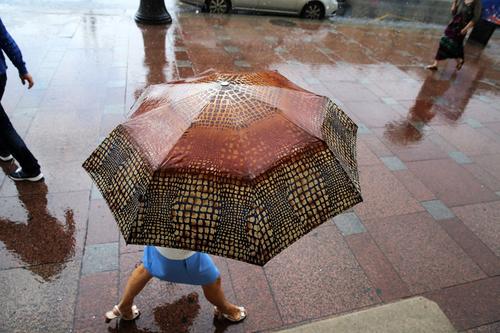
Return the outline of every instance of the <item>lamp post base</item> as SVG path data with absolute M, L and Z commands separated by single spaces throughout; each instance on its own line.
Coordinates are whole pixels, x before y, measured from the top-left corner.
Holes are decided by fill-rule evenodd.
M 138 11 L 136 13 L 134 18 L 137 23 L 146 24 L 168 24 L 172 22 L 172 19 L 166 8 L 163 0 L 141 0 Z

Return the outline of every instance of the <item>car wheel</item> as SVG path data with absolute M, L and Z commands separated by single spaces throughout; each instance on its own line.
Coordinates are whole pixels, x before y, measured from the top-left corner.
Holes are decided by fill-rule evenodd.
M 206 11 L 211 13 L 218 14 L 224 14 L 229 12 L 231 8 L 231 4 L 230 0 L 207 0 L 206 3 Z
M 325 15 L 325 9 L 322 3 L 321 3 L 317 1 L 313 1 L 306 4 L 303 9 L 301 15 L 303 18 L 312 19 L 323 19 Z

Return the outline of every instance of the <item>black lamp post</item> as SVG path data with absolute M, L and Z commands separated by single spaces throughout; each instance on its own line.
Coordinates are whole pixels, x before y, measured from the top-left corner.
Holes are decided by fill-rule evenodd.
M 142 24 L 168 24 L 172 22 L 172 19 L 165 6 L 164 0 L 140 0 L 139 8 L 135 15 L 135 21 Z

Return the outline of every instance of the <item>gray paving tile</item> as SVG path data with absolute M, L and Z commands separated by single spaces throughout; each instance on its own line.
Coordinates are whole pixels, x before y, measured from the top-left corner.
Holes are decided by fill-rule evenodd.
M 403 78 L 403 80 L 404 82 L 416 85 L 420 84 L 419 81 L 418 81 L 411 77 L 407 77 Z
M 17 108 L 38 108 L 42 102 L 45 97 L 45 96 L 47 89 L 40 89 L 31 92 L 28 94 L 24 94 L 20 100 L 17 105 Z
M 54 51 L 52 50 L 47 52 L 44 58 L 44 62 L 59 62 L 64 58 L 65 52 L 66 51 Z
M 224 35 L 220 35 L 216 37 L 218 40 L 223 41 L 227 41 L 231 40 L 231 37 Z
M 477 120 L 472 118 L 471 118 L 467 118 L 465 121 L 470 127 L 475 128 L 480 128 L 484 126 Z
M 177 41 L 181 41 L 183 40 L 182 36 L 177 33 L 174 33 L 170 39 L 170 40 L 174 42 Z
M 406 166 L 398 157 L 394 156 L 389 156 L 385 157 L 382 157 L 380 158 L 387 168 L 392 171 L 405 170 L 408 168 Z
M 381 98 L 384 103 L 390 105 L 395 105 L 399 103 L 394 99 L 395 98 L 390 97 L 383 97 Z
M 91 198 L 92 200 L 99 199 L 103 199 L 102 193 L 99 191 L 95 185 L 93 185 L 91 193 Z
M 83 261 L 82 274 L 85 275 L 101 272 L 114 270 L 118 270 L 119 266 L 118 252 L 119 246 L 118 241 L 113 243 L 109 243 L 90 245 L 86 246 Z
M 15 115 L 16 116 L 20 116 L 27 117 L 31 118 L 35 116 L 39 109 L 37 108 L 16 108 Z
M 287 49 L 283 47 L 277 47 L 274 49 L 275 53 L 276 53 L 280 54 L 288 52 L 287 51 Z
M 350 213 L 346 213 L 338 215 L 332 220 L 344 236 L 366 232 L 366 230 L 358 216 L 355 213 L 351 212 Z
M 499 191 L 495 193 L 497 194 L 496 195 L 500 196 L 500 191 Z
M 125 61 L 113 61 L 113 64 L 112 62 L 111 67 L 127 67 L 128 63 Z
M 46 264 L 28 268 L 19 268 L 0 271 L 0 295 L 2 306 L 0 314 L 0 332 L 27 332 L 31 333 L 54 332 L 71 332 L 72 328 L 75 302 L 77 297 L 80 261 L 70 261 L 65 263 Z M 42 278 L 42 276 L 51 276 L 49 279 Z M 58 275 L 52 276 L 55 271 Z
M 234 61 L 234 63 L 237 67 L 250 68 L 251 66 L 248 62 L 241 60 L 238 60 Z
M 177 60 L 176 63 L 177 63 L 177 67 L 182 68 L 190 68 L 192 67 L 192 63 L 190 61 L 184 60 Z
M 34 90 L 43 90 L 48 88 L 50 84 L 51 80 L 52 79 L 41 79 L 37 78 L 36 84 L 31 88 Z
M 357 123 L 358 129 L 358 134 L 370 134 L 371 132 L 371 131 L 368 127 L 367 128 L 365 124 L 359 122 Z
M 118 115 L 122 115 L 124 112 L 124 105 L 118 104 L 114 104 L 110 105 L 106 105 L 104 108 L 103 113 L 105 114 L 112 115 L 110 114 Z
M 410 124 L 415 128 L 421 133 L 422 133 L 429 128 L 424 122 L 420 121 L 409 120 Z
M 240 51 L 241 50 L 237 47 L 233 46 L 224 46 L 225 51 L 229 53 L 239 53 Z
M 107 88 L 122 88 L 126 86 L 126 81 L 124 80 L 112 80 L 107 82 L 106 85 Z
M 473 162 L 467 155 L 462 152 L 458 151 L 451 151 L 453 152 L 448 152 L 448 155 L 454 160 L 459 164 L 468 164 Z
M 454 214 L 442 201 L 438 200 L 432 200 L 430 201 L 421 202 L 422 205 L 432 217 L 436 220 L 441 220 L 450 219 L 456 216 Z
M 267 43 L 273 44 L 278 42 L 278 38 L 274 36 L 265 36 L 264 39 Z
M 489 103 L 491 102 L 491 99 L 488 97 L 484 95 L 479 95 L 478 98 L 482 101 Z
M 321 47 L 318 49 L 324 53 L 328 54 L 332 54 L 334 52 L 330 49 L 325 47 Z
M 48 61 L 44 63 L 44 67 L 51 68 L 56 68 L 60 65 L 60 61 Z
M 370 85 L 374 83 L 370 80 L 365 78 L 362 78 L 360 81 L 361 84 L 366 85 Z
M 306 83 L 311 84 L 321 84 L 321 81 L 314 77 L 306 77 L 305 80 Z
M 442 96 L 438 96 L 438 97 L 433 98 L 434 102 L 435 105 L 446 106 L 448 105 L 447 100 L 443 97 Z
M 39 80 L 43 79 L 48 80 L 52 79 L 54 76 L 58 66 L 54 67 L 46 67 L 44 63 L 44 66 L 41 68 L 36 72 L 37 80 L 35 87 L 39 82 Z

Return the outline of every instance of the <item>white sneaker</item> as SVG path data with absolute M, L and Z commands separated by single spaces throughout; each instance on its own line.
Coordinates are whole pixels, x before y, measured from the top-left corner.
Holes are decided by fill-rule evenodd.
M 0 154 L 0 160 L 6 162 L 13 160 L 13 156 L 12 155 L 2 156 Z
M 29 181 L 34 182 L 42 180 L 44 177 L 42 173 L 38 171 L 38 174 L 28 174 L 24 172 L 20 167 L 16 171 L 9 174 L 9 178 L 15 181 Z

